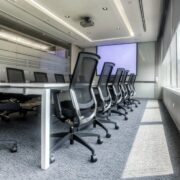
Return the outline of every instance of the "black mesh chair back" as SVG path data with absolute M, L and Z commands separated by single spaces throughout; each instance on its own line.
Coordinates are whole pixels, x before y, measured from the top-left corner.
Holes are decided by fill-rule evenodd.
M 120 88 L 124 99 L 127 98 L 127 92 L 126 83 L 125 85 L 126 81 L 129 71 L 124 69 L 120 79 L 119 82 L 119 86 Z
M 131 74 L 133 75 L 132 80 L 133 85 L 134 84 L 136 80 L 136 75 L 135 74 Z
M 125 71 L 122 77 L 122 83 L 124 83 L 125 84 L 128 76 L 129 70 L 125 70 Z
M 108 84 L 113 68 L 115 65 L 114 63 L 106 62 L 105 64 L 104 62 L 103 68 L 101 74 L 99 78 L 98 84 L 98 88 L 101 98 L 105 100 L 106 101 L 110 99 L 110 94 L 108 90 Z
M 15 83 L 25 83 L 25 78 L 24 71 L 20 69 L 11 68 L 7 67 L 6 70 L 7 74 L 7 78 L 8 82 Z
M 55 79 L 57 83 L 65 83 L 65 79 L 63 74 L 55 74 Z
M 113 74 L 111 77 L 110 75 L 109 83 L 113 83 L 115 79 L 115 76 Z
M 98 61 L 101 58 L 97 55 L 92 53 L 81 52 L 78 56 L 77 62 L 72 77 L 70 85 L 70 92 L 71 98 L 77 114 L 79 121 L 80 125 L 81 124 L 85 123 L 93 119 L 96 114 L 96 111 L 97 107 L 95 98 L 94 93 L 92 87 L 92 83 L 95 73 Z
M 133 75 L 135 74 L 131 73 L 129 76 L 128 80 L 127 81 L 128 84 L 132 84 L 133 80 Z
M 41 72 L 34 72 L 34 74 L 35 82 L 42 83 L 47 83 L 48 81 L 47 73 Z
M 119 86 L 119 82 L 122 77 L 124 72 L 124 68 L 118 68 L 116 72 L 115 78 L 114 79 L 113 84 L 112 84 L 115 91 L 116 95 L 119 95 L 121 92 Z
M 122 73 L 119 80 L 119 84 L 122 84 L 124 77 L 125 70 L 126 69 L 122 68 Z
M 133 89 L 135 90 L 135 84 L 136 78 L 136 74 L 132 74 L 132 78 L 131 83 Z
M 132 96 L 133 90 L 132 83 L 134 74 L 132 72 L 129 76 L 129 78 L 128 78 L 126 86 L 130 96 L 131 94 Z

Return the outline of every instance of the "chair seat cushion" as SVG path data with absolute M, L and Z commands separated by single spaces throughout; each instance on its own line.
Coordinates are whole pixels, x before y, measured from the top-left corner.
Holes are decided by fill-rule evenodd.
M 63 116 L 67 117 L 65 118 L 70 118 L 71 119 L 76 116 L 76 112 L 72 103 L 73 102 L 66 100 L 68 101 L 62 101 L 61 104 L 62 112 Z
M 7 103 L 0 103 L 0 109 L 1 113 L 3 111 L 17 111 L 21 109 L 20 105 L 17 103 L 9 102 L 5 102 Z

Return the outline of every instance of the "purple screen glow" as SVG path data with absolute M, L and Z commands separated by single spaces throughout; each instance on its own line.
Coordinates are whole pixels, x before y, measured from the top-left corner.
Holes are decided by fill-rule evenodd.
M 131 44 L 123 44 L 119 45 L 101 46 L 97 47 L 97 54 L 100 55 L 101 58 L 98 63 L 97 70 L 97 75 L 100 75 L 102 70 L 103 64 L 106 62 L 113 62 L 115 65 L 112 74 L 115 75 L 117 68 L 126 68 L 124 69 L 131 71 L 128 73 L 135 73 L 136 75 L 136 69 L 137 51 L 137 44 L 135 43 Z

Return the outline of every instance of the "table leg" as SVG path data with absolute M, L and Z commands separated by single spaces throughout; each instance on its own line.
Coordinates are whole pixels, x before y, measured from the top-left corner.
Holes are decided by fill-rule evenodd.
M 50 162 L 50 89 L 44 89 L 41 97 L 41 168 L 45 170 L 49 168 Z

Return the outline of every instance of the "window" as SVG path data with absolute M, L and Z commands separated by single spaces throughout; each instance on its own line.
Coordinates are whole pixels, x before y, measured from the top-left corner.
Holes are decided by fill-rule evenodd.
M 171 63 L 170 58 L 171 60 L 170 55 L 170 50 L 168 50 L 168 52 L 166 54 L 165 58 L 163 62 L 163 85 L 166 86 L 170 86 L 171 84 L 171 77 L 170 79 L 171 76 L 171 72 L 170 74 L 171 70 L 171 65 L 170 67 Z
M 180 26 L 179 24 L 177 31 L 177 72 L 178 70 L 177 75 L 178 87 L 180 87 Z
M 179 27 L 176 33 L 175 33 L 165 57 L 162 64 L 162 74 L 163 86 L 172 86 L 170 87 L 175 88 L 180 87 L 180 27 Z
M 176 48 L 177 50 L 176 46 L 177 48 L 176 38 L 176 34 L 175 34 L 172 40 L 170 47 L 170 53 L 171 69 L 171 87 L 177 87 L 177 59 Z

